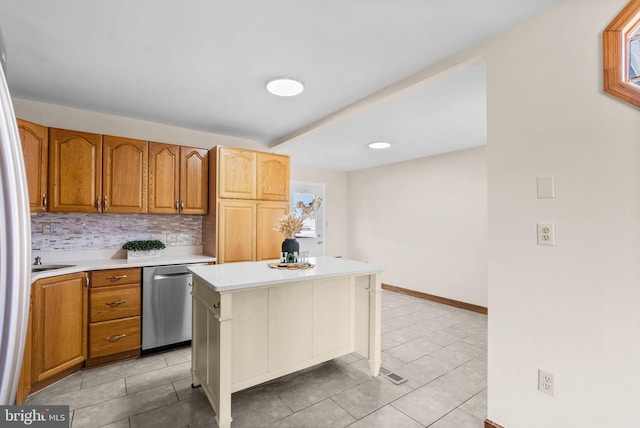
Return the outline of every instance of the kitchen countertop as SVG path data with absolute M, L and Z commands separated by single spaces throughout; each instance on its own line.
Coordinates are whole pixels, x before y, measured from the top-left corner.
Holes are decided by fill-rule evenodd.
M 364 262 L 326 256 L 324 257 L 310 258 L 309 262 L 316 266 L 312 268 L 301 270 L 288 270 L 271 268 L 266 264 L 278 261 L 267 261 L 234 263 L 206 266 L 197 266 L 189 268 L 193 273 L 207 283 L 215 292 L 222 292 L 280 284 L 349 275 L 362 275 L 384 271 L 384 267 Z
M 178 264 L 204 263 L 215 262 L 217 258 L 213 257 L 200 255 L 167 255 L 153 258 L 131 259 L 101 259 L 89 260 L 67 261 L 58 261 L 50 263 L 43 263 L 42 266 L 51 265 L 74 265 L 74 266 L 33 273 L 31 277 L 32 282 L 39 279 L 78 272 L 135 267 L 154 266 Z

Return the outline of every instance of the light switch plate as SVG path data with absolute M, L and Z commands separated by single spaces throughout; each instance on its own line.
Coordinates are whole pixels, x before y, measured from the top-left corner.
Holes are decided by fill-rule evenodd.
M 546 176 L 542 177 L 537 177 L 537 196 L 539 199 L 548 198 L 555 198 L 555 189 L 554 176 Z

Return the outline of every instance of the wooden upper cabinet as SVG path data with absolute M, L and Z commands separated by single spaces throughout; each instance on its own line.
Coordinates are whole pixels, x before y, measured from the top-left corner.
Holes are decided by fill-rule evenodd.
M 180 146 L 180 212 L 183 214 L 206 214 L 208 207 L 208 150 L 202 149 Z
M 49 134 L 49 211 L 66 212 L 99 212 L 102 186 L 102 136 L 98 134 L 51 128 Z
M 206 214 L 208 209 L 208 151 L 204 149 L 150 142 L 149 147 L 149 212 L 171 214 L 177 213 L 188 214 Z
M 149 142 L 149 212 L 161 214 L 173 214 L 178 212 L 179 206 L 179 189 L 180 175 L 179 171 L 180 163 L 180 146 L 153 142 Z
M 103 136 L 103 175 L 102 212 L 121 213 L 147 213 L 148 195 L 147 189 L 148 183 L 148 142 L 139 140 L 109 136 Z
M 256 180 L 257 172 L 257 153 L 252 151 L 226 147 L 218 147 L 218 198 L 225 198 L 248 199 L 256 199 L 257 193 L 257 184 Z
M 262 200 L 289 201 L 289 175 L 290 168 L 288 156 L 266 153 L 258 153 L 257 162 L 257 199 Z
M 30 206 L 30 211 L 35 212 L 43 212 L 47 210 L 47 203 L 48 161 L 48 128 L 37 124 L 17 119 L 18 128 L 21 141 L 26 173 Z
M 217 147 L 217 171 L 218 197 L 235 199 L 289 201 L 289 190 L 290 168 L 288 156 L 226 147 Z

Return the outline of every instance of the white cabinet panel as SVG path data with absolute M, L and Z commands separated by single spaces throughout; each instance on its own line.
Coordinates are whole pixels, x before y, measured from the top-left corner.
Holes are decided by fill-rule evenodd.
M 274 370 L 312 358 L 312 341 L 313 287 L 311 282 L 297 283 L 271 288 L 269 292 L 269 371 Z

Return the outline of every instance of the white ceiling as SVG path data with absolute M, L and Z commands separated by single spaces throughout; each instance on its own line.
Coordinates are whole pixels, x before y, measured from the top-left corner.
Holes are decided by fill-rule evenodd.
M 333 114 L 385 88 L 550 7 L 558 0 L 320 0 L 240 0 L 120 0 L 98 1 L 76 0 L 0 0 L 0 22 L 8 52 L 8 84 L 15 97 L 140 119 L 187 128 L 257 140 L 292 156 L 292 162 L 342 170 L 352 170 L 486 144 L 486 111 L 485 70 L 481 64 L 388 97 L 348 115 Z M 303 81 L 306 88 L 302 95 L 292 98 L 278 98 L 266 92 L 264 85 L 272 76 L 291 76 Z M 367 143 L 384 138 L 395 145 L 381 154 L 365 150 Z

